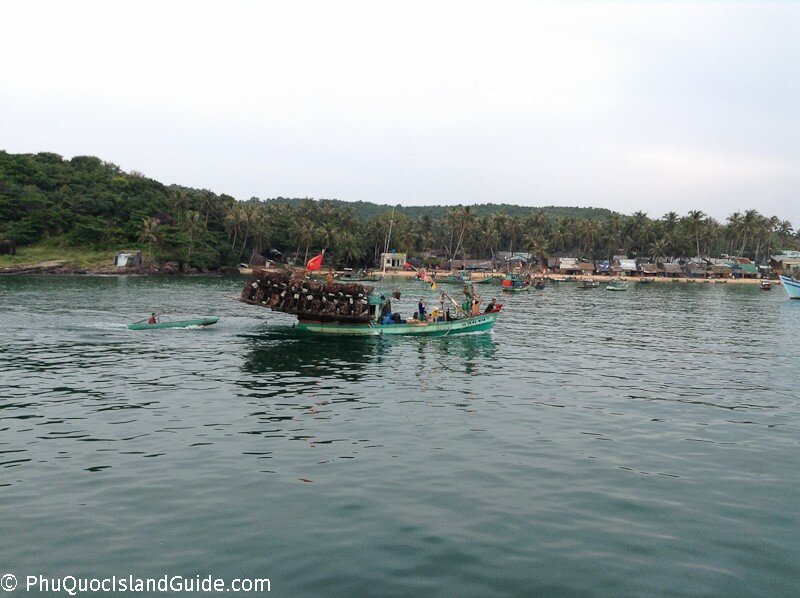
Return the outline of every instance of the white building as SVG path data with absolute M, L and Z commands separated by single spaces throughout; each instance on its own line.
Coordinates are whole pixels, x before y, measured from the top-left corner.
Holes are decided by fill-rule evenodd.
M 407 260 L 407 253 L 398 253 L 393 252 L 389 253 L 381 253 L 381 269 L 390 270 L 402 270 Z

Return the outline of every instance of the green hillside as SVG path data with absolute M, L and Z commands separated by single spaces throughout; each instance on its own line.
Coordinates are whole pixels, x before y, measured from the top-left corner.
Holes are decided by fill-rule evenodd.
M 11 240 L 21 251 L 14 257 L 0 255 L 0 266 L 72 256 L 75 263 L 87 264 L 105 260 L 122 248 L 141 248 L 150 263 L 176 262 L 183 267 L 212 269 L 269 257 L 283 262 L 291 257 L 300 263 L 325 248 L 327 265 L 374 265 L 385 247 L 438 262 L 453 258 L 488 258 L 502 251 L 529 251 L 541 260 L 556 253 L 602 258 L 621 253 L 655 258 L 669 256 L 739 254 L 761 261 L 777 247 L 796 248 L 798 244 L 791 222 L 759 214 L 756 210 L 731 214 L 723 224 L 697 210 L 682 216 L 670 211 L 657 221 L 640 212 L 627 216 L 604 209 L 569 207 L 533 207 L 494 203 L 466 206 L 398 206 L 392 216 L 392 206 L 374 203 L 301 198 L 238 201 L 228 195 L 176 185 L 167 185 L 95 157 L 81 156 L 66 160 L 54 153 L 12 154 L 0 150 L 0 241 Z M 11 243 L 0 243 L 0 250 L 8 249 Z

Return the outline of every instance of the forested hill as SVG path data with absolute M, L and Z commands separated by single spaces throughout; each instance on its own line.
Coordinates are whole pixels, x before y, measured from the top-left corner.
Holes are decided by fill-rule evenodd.
M 79 156 L 66 160 L 54 153 L 12 154 L 0 150 L 0 242 L 0 250 L 9 251 L 15 246 L 51 250 L 54 256 L 73 250 L 117 251 L 124 248 L 141 248 L 150 262 L 174 262 L 194 268 L 217 268 L 267 256 L 304 263 L 307 256 L 326 248 L 326 262 L 332 265 L 375 265 L 385 247 L 438 262 L 453 258 L 486 258 L 504 251 L 528 251 L 542 261 L 556 252 L 597 259 L 619 254 L 651 257 L 730 254 L 750 257 L 761 263 L 773 250 L 800 246 L 791 222 L 764 215 L 753 209 L 729 215 L 724 224 L 696 209 L 683 216 L 671 211 L 654 220 L 641 211 L 628 216 L 597 208 L 525 207 L 506 204 L 398 207 L 392 217 L 391 206 L 367 202 L 346 202 L 337 200 L 283 199 L 237 201 L 233 196 L 158 182 L 136 172 L 124 172 L 117 166 L 93 156 Z
M 575 218 L 595 220 L 604 219 L 616 213 L 608 209 L 588 207 L 532 206 L 525 206 L 503 203 L 484 203 L 470 206 L 475 216 L 482 216 L 500 213 L 504 213 L 510 216 L 527 216 L 535 212 L 544 212 L 547 216 L 566 218 Z M 392 210 L 392 205 L 360 201 L 351 202 L 333 199 L 328 201 L 340 207 L 349 207 L 353 209 L 357 217 L 361 220 L 367 220 Z M 403 206 L 397 205 L 395 209 L 397 213 L 401 213 L 411 219 L 417 219 L 425 216 L 435 219 L 444 217 L 448 209 L 454 207 L 445 205 Z M 279 197 L 262 200 L 265 204 L 285 204 L 297 208 L 305 198 L 287 198 Z

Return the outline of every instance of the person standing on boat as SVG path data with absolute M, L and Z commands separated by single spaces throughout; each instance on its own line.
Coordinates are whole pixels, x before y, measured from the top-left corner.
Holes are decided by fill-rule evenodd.
M 493 297 L 487 306 L 484 313 L 492 313 L 496 308 L 496 299 L 494 298 Z
M 420 299 L 418 304 L 418 308 L 419 320 L 422 321 L 426 321 L 426 316 L 425 305 L 422 299 Z
M 155 312 L 153 312 L 147 322 L 150 325 L 157 324 L 158 322 L 158 318 Z
M 473 300 L 471 312 L 472 317 L 479 316 L 480 314 L 480 302 L 477 300 Z

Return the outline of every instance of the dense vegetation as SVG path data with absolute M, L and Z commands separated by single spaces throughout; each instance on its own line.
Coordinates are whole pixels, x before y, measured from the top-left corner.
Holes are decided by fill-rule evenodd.
M 173 261 L 199 268 L 213 268 L 246 260 L 257 254 L 298 255 L 301 260 L 325 247 L 329 263 L 356 265 L 374 264 L 385 247 L 391 227 L 391 249 L 419 256 L 488 258 L 500 251 L 529 251 L 542 258 L 558 252 L 600 259 L 616 254 L 651 257 L 729 254 L 747 256 L 760 262 L 777 249 L 799 247 L 791 222 L 775 217 L 765 217 L 754 210 L 731 214 L 723 224 L 697 210 L 683 216 L 670 212 L 655 221 L 641 212 L 628 216 L 596 208 L 530 208 L 500 204 L 446 207 L 437 206 L 393 208 L 365 202 L 349 203 L 335 200 L 283 199 L 237 201 L 231 196 L 160 183 L 135 172 L 125 173 L 117 166 L 94 157 L 80 156 L 68 160 L 51 153 L 13 155 L 0 151 L 0 239 L 9 238 L 20 246 L 54 240 L 67 246 L 96 249 L 143 248 L 149 260 Z

